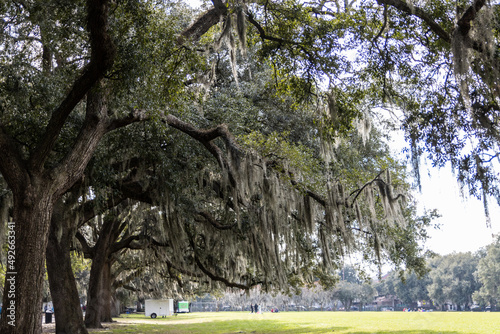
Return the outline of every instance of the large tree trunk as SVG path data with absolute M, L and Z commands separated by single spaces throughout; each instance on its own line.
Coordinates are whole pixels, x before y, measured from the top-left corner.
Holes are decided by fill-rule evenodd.
M 93 86 L 103 78 L 104 74 L 113 64 L 115 49 L 107 32 L 109 0 L 87 0 L 88 18 L 88 27 L 91 49 L 91 59 L 86 68 L 70 88 L 68 94 L 54 110 L 43 134 L 26 159 L 24 150 L 20 150 L 16 141 L 0 126 L 0 147 L 2 154 L 0 161 L 0 171 L 12 191 L 14 199 L 13 221 L 9 226 L 9 244 L 7 269 L 0 326 L 0 334 L 36 334 L 41 333 L 42 286 L 45 272 L 44 263 L 51 219 L 55 203 L 81 176 L 102 137 L 108 130 L 109 121 L 106 104 L 101 91 L 96 89 L 93 93 L 88 94 L 86 116 L 84 123 L 71 150 L 50 170 L 46 169 L 55 162 L 47 163 L 62 129 L 71 113 Z M 128 119 L 123 122 L 117 122 L 116 127 L 132 123 Z
M 116 297 L 115 292 L 115 290 L 114 289 L 112 293 L 111 310 L 111 318 L 120 316 L 122 306 L 120 302 Z
M 72 271 L 70 251 L 71 243 L 74 237 L 76 227 L 71 225 L 74 223 L 66 220 L 61 216 L 54 214 L 52 221 L 47 249 L 46 262 L 49 282 L 56 320 L 56 334 L 86 334 L 88 333 L 83 320 L 83 314 L 80 305 L 80 301 L 75 278 Z
M 104 302 L 103 289 L 103 269 L 105 265 L 106 258 L 105 254 L 99 254 L 97 253 L 93 258 L 91 270 L 87 295 L 87 304 L 85 318 L 85 324 L 87 328 L 102 328 L 101 321 L 103 317 L 103 306 Z
M 43 284 L 45 270 L 44 263 L 49 229 L 53 207 L 53 200 L 45 188 L 44 183 L 35 181 L 28 185 L 22 193 L 14 194 L 13 222 L 9 224 L 9 235 L 8 243 L 9 247 L 6 278 L 4 287 L 3 302 L 0 327 L 0 334 L 20 334 L 41 333 L 42 315 L 42 292 L 40 288 Z
M 105 316 L 103 307 L 105 303 L 104 301 L 107 297 L 104 291 L 104 273 L 106 265 L 109 261 L 110 249 L 111 245 L 114 243 L 116 230 L 119 223 L 118 219 L 110 218 L 103 223 L 100 235 L 95 247 L 94 258 L 93 256 L 90 275 L 88 293 L 87 306 L 85 318 L 85 324 L 87 328 L 102 328 L 101 319 Z
M 104 265 L 105 259 L 105 255 L 96 253 L 96 256 L 93 257 L 91 269 L 88 289 L 87 296 L 87 304 L 85 318 L 85 324 L 87 328 L 102 328 L 101 322 L 102 302 L 102 269 Z
M 102 286 L 101 284 L 103 303 L 102 301 L 101 322 L 112 322 L 112 302 L 113 298 L 112 289 L 112 278 L 111 271 L 112 261 L 108 258 L 105 263 L 103 267 L 102 276 Z

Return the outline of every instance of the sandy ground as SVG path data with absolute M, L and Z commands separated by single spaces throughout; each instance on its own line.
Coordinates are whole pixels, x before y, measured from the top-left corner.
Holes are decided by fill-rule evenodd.
M 55 322 L 49 323 L 51 324 L 47 324 L 46 325 L 45 320 L 42 325 L 42 333 L 55 333 Z M 89 333 L 97 331 L 105 330 L 110 328 L 110 324 L 112 326 L 114 325 L 119 326 L 119 324 L 117 323 L 103 323 L 103 327 L 105 328 L 99 329 L 88 329 Z
M 117 318 L 115 322 L 109 323 L 102 323 L 104 328 L 100 329 L 89 329 L 89 332 L 99 331 L 107 329 L 110 329 L 131 324 L 156 324 L 160 325 L 163 324 L 165 325 L 166 323 L 160 319 L 156 320 L 144 317 L 144 319 L 140 319 L 134 318 L 135 319 L 125 318 Z M 167 323 L 170 324 L 177 324 L 196 323 L 207 322 L 207 319 L 199 318 L 201 319 L 182 319 L 177 320 L 172 320 Z M 48 324 L 45 323 L 45 317 L 42 320 L 42 325 L 43 333 L 55 333 L 55 318 L 52 319 L 52 323 Z

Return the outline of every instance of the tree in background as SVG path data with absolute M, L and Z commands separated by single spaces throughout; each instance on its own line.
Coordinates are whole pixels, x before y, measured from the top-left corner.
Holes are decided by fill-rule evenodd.
M 488 306 L 492 308 L 498 305 L 498 301 L 500 300 L 500 236 L 497 236 L 497 240 L 486 248 L 486 255 L 479 260 L 476 273 L 477 279 L 481 284 L 480 289 L 473 294 L 474 301 L 483 307 Z
M 472 296 L 475 291 L 479 289 L 480 285 L 475 275 L 479 259 L 477 255 L 469 252 L 465 253 L 456 253 L 436 258 L 430 261 L 431 270 L 429 274 L 432 282 L 428 287 L 429 297 L 437 304 L 442 306 L 446 303 L 450 303 L 455 305 L 462 310 L 469 310 L 473 303 Z
M 386 296 L 390 295 L 395 296 L 400 300 L 405 307 L 413 309 L 418 307 L 418 303 L 424 301 L 432 305 L 431 300 L 428 293 L 427 288 L 431 281 L 428 274 L 421 277 L 412 272 L 411 273 L 407 273 L 402 276 L 397 272 L 393 271 L 375 285 L 379 296 Z

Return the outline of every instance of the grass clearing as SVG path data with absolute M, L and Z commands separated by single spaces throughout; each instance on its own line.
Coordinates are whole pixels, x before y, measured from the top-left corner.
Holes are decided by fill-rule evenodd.
M 209 334 L 252 333 L 289 333 L 293 334 L 306 333 L 318 334 L 323 333 L 360 334 L 382 333 L 391 334 L 487 334 L 500 333 L 500 313 L 444 312 L 308 312 L 288 312 L 256 314 L 251 314 L 247 312 L 215 312 L 207 313 L 180 314 L 174 317 L 151 319 L 141 315 L 127 315 L 116 319 L 117 323 L 105 324 L 110 328 L 94 333 L 119 334 L 185 334 L 190 333 Z

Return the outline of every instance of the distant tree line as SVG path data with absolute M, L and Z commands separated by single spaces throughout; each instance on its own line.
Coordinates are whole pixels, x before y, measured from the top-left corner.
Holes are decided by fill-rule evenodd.
M 443 256 L 436 256 L 428 261 L 429 272 L 423 277 L 419 278 L 414 274 L 408 274 L 400 277 L 397 273 L 392 272 L 375 285 L 379 295 L 394 295 L 400 300 L 401 304 L 412 307 L 421 306 L 425 300 L 427 306 L 440 310 L 483 310 L 496 307 L 500 298 L 500 236 L 495 242 L 477 252 L 454 253 Z
M 323 287 L 319 281 L 310 286 L 297 289 L 294 295 L 279 294 L 275 295 L 263 293 L 257 289 L 248 294 L 228 293 L 213 300 L 219 304 L 218 310 L 246 310 L 254 303 L 263 304 L 267 309 L 276 308 L 287 311 L 314 310 L 378 310 L 389 309 L 398 310 L 409 309 L 413 310 L 418 309 L 473 311 L 498 310 L 498 303 L 500 299 L 500 235 L 495 242 L 477 252 L 460 252 L 442 256 L 438 255 L 428 260 L 428 273 L 420 277 L 414 273 L 403 273 L 392 271 L 374 282 L 365 282 L 353 267 L 347 266 L 338 272 L 339 282 L 332 287 Z

